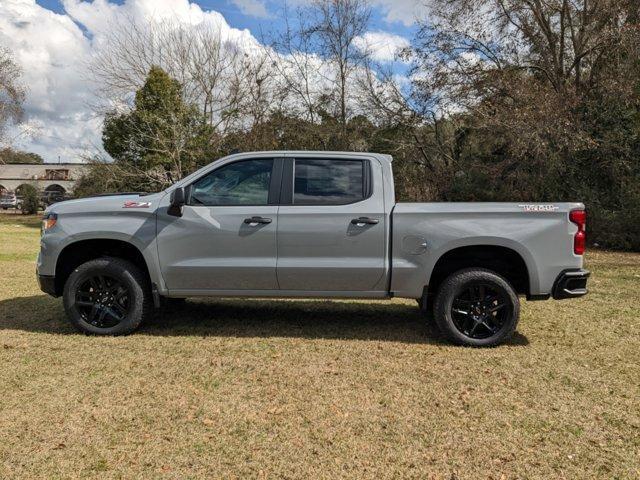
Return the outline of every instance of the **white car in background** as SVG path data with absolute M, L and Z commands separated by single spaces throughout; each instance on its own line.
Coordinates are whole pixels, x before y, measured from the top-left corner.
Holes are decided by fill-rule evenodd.
M 10 208 L 14 208 L 15 209 L 19 207 L 19 202 L 15 194 L 3 194 L 0 198 L 0 207 L 2 210 L 6 210 Z

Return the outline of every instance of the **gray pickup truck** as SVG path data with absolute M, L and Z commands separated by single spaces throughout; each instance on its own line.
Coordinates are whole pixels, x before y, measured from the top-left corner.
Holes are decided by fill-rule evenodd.
M 416 299 L 420 308 L 435 321 L 442 334 L 454 343 L 475 346 L 494 346 L 508 339 L 515 331 L 519 316 L 519 295 L 531 300 L 584 296 L 589 272 L 582 269 L 585 244 L 585 209 L 582 203 L 523 204 L 511 203 L 395 203 L 391 156 L 369 153 L 311 152 L 281 151 L 236 154 L 214 162 L 157 194 L 128 193 L 66 201 L 50 206 L 44 215 L 37 275 L 42 291 L 62 298 L 70 321 L 84 333 L 114 335 L 132 332 L 157 308 L 168 302 L 189 297 L 248 297 L 405 298 Z

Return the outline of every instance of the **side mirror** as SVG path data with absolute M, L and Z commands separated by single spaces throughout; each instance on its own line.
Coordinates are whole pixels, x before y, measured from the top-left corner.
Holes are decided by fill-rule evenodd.
M 181 217 L 183 213 L 182 212 L 182 208 L 185 204 L 185 193 L 183 188 L 177 188 L 173 190 L 170 196 L 170 204 L 167 213 L 172 216 Z

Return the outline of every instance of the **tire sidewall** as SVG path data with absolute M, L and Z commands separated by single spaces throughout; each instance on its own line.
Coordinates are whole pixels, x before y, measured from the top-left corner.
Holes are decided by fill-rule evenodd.
M 519 318 L 519 299 L 513 288 L 506 279 L 494 272 L 484 269 L 465 269 L 454 273 L 443 282 L 437 296 L 435 306 L 436 320 L 441 331 L 453 342 L 459 345 L 479 347 L 491 347 L 502 343 L 511 337 L 516 329 Z M 457 295 L 473 284 L 480 281 L 490 285 L 499 291 L 509 302 L 509 313 L 502 328 L 495 334 L 483 339 L 473 339 L 460 332 L 454 323 L 451 312 L 453 302 Z
M 107 258 L 101 258 L 84 263 L 75 269 L 69 277 L 64 288 L 63 299 L 64 307 L 70 320 L 75 327 L 84 333 L 100 335 L 119 335 L 129 333 L 137 328 L 142 321 L 144 314 L 145 293 L 143 287 L 136 278 L 136 267 L 128 262 Z M 128 290 L 130 307 L 123 321 L 113 327 L 105 328 L 99 328 L 85 321 L 75 305 L 75 300 L 77 289 L 87 278 L 96 275 L 104 275 L 119 279 Z

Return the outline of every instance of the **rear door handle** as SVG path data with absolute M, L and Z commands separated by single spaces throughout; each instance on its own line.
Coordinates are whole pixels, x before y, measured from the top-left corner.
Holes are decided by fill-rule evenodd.
M 254 217 L 244 219 L 244 223 L 247 224 L 268 224 L 272 223 L 272 219 L 258 216 L 254 216 Z
M 366 217 L 358 217 L 360 218 L 353 219 L 351 220 L 351 224 L 358 225 L 374 225 L 379 223 L 379 220 L 377 219 Z

